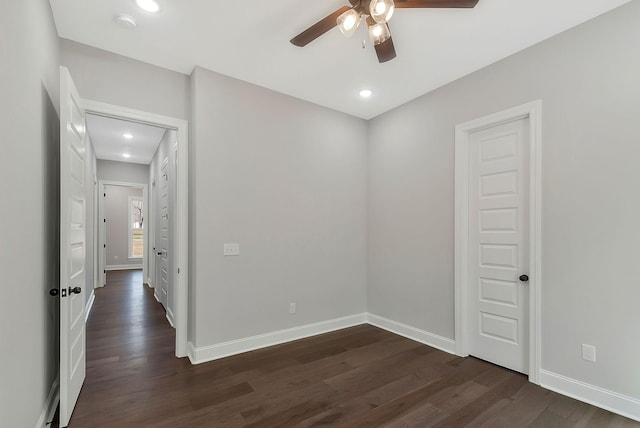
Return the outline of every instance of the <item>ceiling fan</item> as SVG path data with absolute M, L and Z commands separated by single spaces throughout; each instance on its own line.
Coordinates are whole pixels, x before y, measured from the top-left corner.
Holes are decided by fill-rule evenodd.
M 291 39 L 291 43 L 300 47 L 305 46 L 337 25 L 346 38 L 352 36 L 356 31 L 361 21 L 365 21 L 380 64 L 396 58 L 396 53 L 389 29 L 388 22 L 396 8 L 473 8 L 479 0 L 349 0 L 351 7 L 345 6 L 337 10 L 298 35 Z

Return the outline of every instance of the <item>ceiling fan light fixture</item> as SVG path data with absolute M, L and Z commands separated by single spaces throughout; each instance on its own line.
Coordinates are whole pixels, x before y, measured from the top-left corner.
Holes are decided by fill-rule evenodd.
M 350 9 L 342 14 L 337 18 L 337 25 L 340 30 L 345 37 L 351 37 L 356 31 L 359 25 L 361 20 L 361 16 L 355 9 Z
M 395 10 L 395 6 L 393 0 L 372 0 L 370 3 L 370 15 L 376 22 L 380 24 L 384 24 L 388 22 L 391 18 Z
M 378 45 L 388 40 L 391 36 L 388 26 L 384 23 L 372 22 L 374 23 L 369 23 L 369 34 L 373 45 Z

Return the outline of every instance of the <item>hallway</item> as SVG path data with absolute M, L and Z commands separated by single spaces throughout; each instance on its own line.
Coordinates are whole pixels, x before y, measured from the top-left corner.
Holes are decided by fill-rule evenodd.
M 153 289 L 142 284 L 142 270 L 107 271 L 107 286 L 95 290 L 96 299 L 87 324 L 87 376 L 69 427 L 134 426 L 144 426 L 133 420 L 149 422 L 161 416 L 164 410 L 173 407 L 167 403 L 177 401 L 172 393 L 174 386 L 171 381 L 173 375 L 192 366 L 187 359 L 175 359 L 175 334 L 165 317 L 164 308 L 153 298 Z

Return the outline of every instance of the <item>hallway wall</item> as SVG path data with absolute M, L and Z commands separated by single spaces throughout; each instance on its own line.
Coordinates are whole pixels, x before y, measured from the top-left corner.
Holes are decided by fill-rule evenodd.
M 59 286 L 59 68 L 59 43 L 48 1 L 39 0 L 2 1 L 0 5 L 0 81 L 2 87 L 2 101 L 0 105 L 0 128 L 2 132 L 2 152 L 0 156 L 0 268 L 2 272 L 2 309 L 0 313 L 0 341 L 2 348 L 0 355 L 0 405 L 1 425 L 9 427 L 44 427 L 48 404 L 54 401 L 58 369 L 58 299 L 49 296 L 48 290 Z
M 60 63 L 68 68 L 82 97 L 88 99 L 182 119 L 189 119 L 189 76 L 109 52 L 91 47 L 65 39 L 60 39 Z
M 363 313 L 365 309 L 366 265 L 366 152 L 367 126 L 365 121 L 197 67 L 192 74 L 192 107 L 190 152 L 191 302 L 195 323 L 191 339 L 196 347 L 206 347 L 248 337 Z M 223 243 L 240 243 L 240 257 L 223 257 Z M 291 301 L 297 303 L 297 313 L 293 315 L 288 312 Z

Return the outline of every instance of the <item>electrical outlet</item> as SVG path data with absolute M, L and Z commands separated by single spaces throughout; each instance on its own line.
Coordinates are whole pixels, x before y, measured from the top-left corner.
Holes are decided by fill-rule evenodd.
M 224 246 L 223 252 L 224 256 L 238 256 L 240 255 L 240 251 L 239 244 L 237 243 L 225 243 Z
M 592 345 L 582 344 L 582 356 L 583 360 L 592 362 L 596 362 L 596 347 Z
M 289 313 L 291 314 L 295 314 L 296 312 L 296 303 L 290 303 L 289 309 Z

